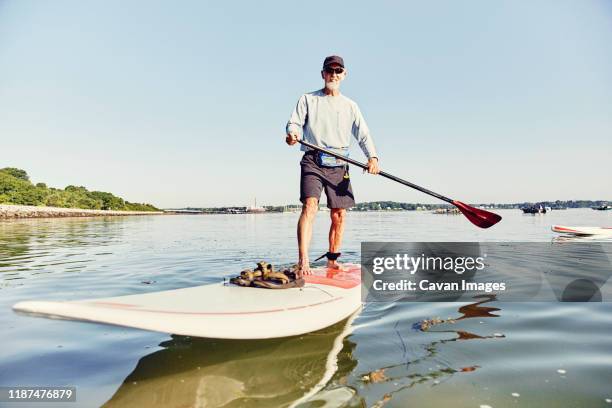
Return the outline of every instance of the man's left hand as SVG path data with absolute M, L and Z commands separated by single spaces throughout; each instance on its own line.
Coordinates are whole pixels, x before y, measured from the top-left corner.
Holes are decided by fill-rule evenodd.
M 368 173 L 373 174 L 378 174 L 380 171 L 378 164 L 378 158 L 374 157 L 368 160 Z

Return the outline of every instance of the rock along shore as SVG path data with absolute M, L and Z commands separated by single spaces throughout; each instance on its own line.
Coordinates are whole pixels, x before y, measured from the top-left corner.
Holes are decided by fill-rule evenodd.
M 155 215 L 164 214 L 163 210 L 159 212 L 151 211 L 125 211 L 103 210 L 98 210 L 70 208 L 35 206 L 0 204 L 0 219 L 15 218 L 32 218 L 55 217 L 80 217 L 103 216 L 121 216 L 144 215 Z

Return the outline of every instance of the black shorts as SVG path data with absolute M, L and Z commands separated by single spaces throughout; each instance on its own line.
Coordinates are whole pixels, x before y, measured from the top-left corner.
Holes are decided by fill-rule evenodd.
M 316 158 L 316 152 L 310 151 L 305 153 L 300 163 L 301 167 L 300 190 L 300 200 L 303 204 L 308 197 L 315 197 L 319 201 L 323 188 L 325 191 L 328 208 L 349 208 L 355 205 L 354 197 L 349 179 L 344 177 L 348 172 L 348 166 L 332 167 L 323 167 L 318 164 Z

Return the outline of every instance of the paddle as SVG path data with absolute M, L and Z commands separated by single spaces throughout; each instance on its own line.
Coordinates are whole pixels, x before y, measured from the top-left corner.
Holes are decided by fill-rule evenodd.
M 379 175 L 420 191 L 456 206 L 467 219 L 475 225 L 482 228 L 488 228 L 494 225 L 500 221 L 502 217 L 494 213 L 473 207 L 459 201 L 451 199 L 390 174 L 380 170 Z M 303 140 L 298 140 L 299 143 L 310 148 L 327 154 L 342 160 L 366 170 L 368 169 L 368 165 L 333 152 L 327 149 L 319 147 Z

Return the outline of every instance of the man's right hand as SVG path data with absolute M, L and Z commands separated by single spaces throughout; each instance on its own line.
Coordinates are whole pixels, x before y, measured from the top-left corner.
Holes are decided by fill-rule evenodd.
M 287 134 L 286 139 L 286 143 L 291 146 L 297 143 L 298 139 L 298 136 L 293 134 Z

